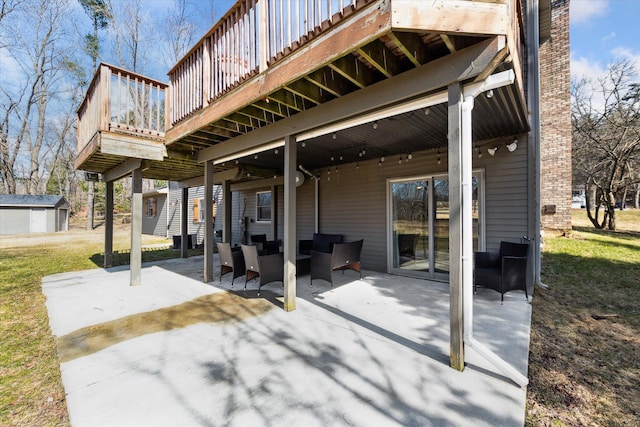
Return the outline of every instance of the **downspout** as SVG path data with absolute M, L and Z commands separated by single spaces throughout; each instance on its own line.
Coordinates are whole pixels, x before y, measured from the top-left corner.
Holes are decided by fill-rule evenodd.
M 534 186 L 534 204 L 533 208 L 534 214 L 534 224 L 530 234 L 534 243 L 534 268 L 535 282 L 541 289 L 549 289 L 548 285 L 542 283 L 541 276 L 541 194 L 541 151 L 540 136 L 541 132 L 540 119 L 540 82 L 539 59 L 539 0 L 532 0 L 527 2 L 527 29 L 528 63 L 528 99 L 531 129 L 529 141 L 531 146 L 530 151 L 533 162 L 533 177 L 529 177 Z

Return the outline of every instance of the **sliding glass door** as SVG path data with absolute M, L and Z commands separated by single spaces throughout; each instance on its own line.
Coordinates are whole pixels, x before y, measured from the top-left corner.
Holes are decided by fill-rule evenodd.
M 445 175 L 388 180 L 388 266 L 391 273 L 427 278 L 447 280 L 449 270 L 449 192 L 448 179 Z M 473 216 L 474 250 L 477 250 L 482 228 L 481 205 L 482 172 L 478 171 L 473 175 Z

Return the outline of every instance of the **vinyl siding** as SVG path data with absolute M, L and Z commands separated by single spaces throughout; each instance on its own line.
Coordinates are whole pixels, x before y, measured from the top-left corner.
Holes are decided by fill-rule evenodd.
M 169 216 L 168 237 L 181 235 L 181 217 L 182 191 L 175 182 L 169 182 L 169 205 L 167 211 Z M 193 206 L 195 198 L 204 198 L 204 186 L 188 188 L 187 224 L 188 234 L 197 234 L 197 244 L 203 244 L 204 240 L 204 223 L 194 222 L 193 219 L 194 211 Z M 222 192 L 219 186 L 214 186 L 214 197 L 217 207 L 217 214 L 214 224 L 214 230 L 221 230 L 223 218 L 223 203 Z
M 143 198 L 143 204 L 142 233 L 145 234 L 167 237 L 167 194 L 156 194 Z M 156 215 L 153 217 L 147 217 L 147 204 L 149 199 L 155 197 L 156 199 Z

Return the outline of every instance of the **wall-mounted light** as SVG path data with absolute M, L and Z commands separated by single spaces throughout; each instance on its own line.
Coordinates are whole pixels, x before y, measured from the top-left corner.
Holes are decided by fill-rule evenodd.
M 333 140 L 337 139 L 337 134 L 334 132 L 332 135 L 332 139 L 335 139 Z
M 509 152 L 514 152 L 517 148 L 517 143 L 518 141 L 515 137 L 513 141 L 513 142 L 509 144 L 506 145 L 507 148 Z
M 407 160 L 411 160 L 412 158 L 412 153 L 409 153 L 407 156 Z
M 497 152 L 498 147 L 495 147 L 487 149 L 487 151 L 491 156 L 495 156 L 496 150 Z
M 301 145 L 302 148 L 305 148 L 306 147 L 306 143 L 304 142 L 302 142 Z
M 375 131 L 378 127 L 378 122 L 376 121 L 374 121 L 372 126 Z
M 430 108 L 428 107 L 424 109 L 424 113 L 427 117 L 430 113 Z

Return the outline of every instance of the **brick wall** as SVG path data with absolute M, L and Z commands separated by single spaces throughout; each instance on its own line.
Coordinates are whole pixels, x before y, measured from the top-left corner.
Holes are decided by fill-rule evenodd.
M 541 129 L 541 183 L 542 227 L 547 229 L 564 230 L 571 230 L 571 193 L 572 188 L 570 84 L 569 18 L 569 0 L 553 0 L 552 5 L 551 37 L 540 46 L 540 83 L 541 97 L 540 101 Z M 555 206 L 555 213 L 550 213 L 553 206 Z

